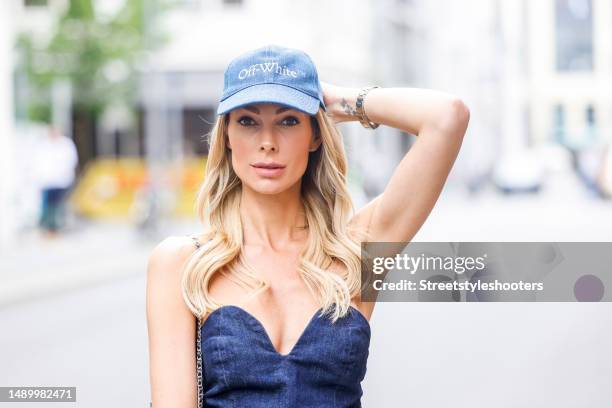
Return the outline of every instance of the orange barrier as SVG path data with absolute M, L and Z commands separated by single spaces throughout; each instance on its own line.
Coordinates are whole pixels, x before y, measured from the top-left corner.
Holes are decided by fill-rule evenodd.
M 147 192 L 148 178 L 148 173 L 145 160 L 138 158 L 99 158 L 88 163 L 71 194 L 70 201 L 75 210 L 85 216 L 96 218 L 129 218 L 133 212 Z M 197 192 L 203 180 L 206 157 L 198 157 L 191 159 L 184 159 L 182 163 L 168 165 L 162 169 L 163 180 L 159 180 L 164 192 L 169 193 L 163 195 L 165 202 L 170 203 L 170 213 L 176 216 L 195 217 L 194 205 Z

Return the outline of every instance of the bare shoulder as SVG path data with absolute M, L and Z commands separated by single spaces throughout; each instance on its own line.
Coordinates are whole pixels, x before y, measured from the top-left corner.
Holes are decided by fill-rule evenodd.
M 189 257 L 196 249 L 193 240 L 187 236 L 170 236 L 158 243 L 152 251 L 149 256 L 147 268 L 147 301 L 148 309 L 152 312 L 158 309 L 159 305 L 165 305 L 168 309 L 171 307 L 176 311 L 186 315 L 189 310 L 183 300 L 181 287 L 182 273 L 185 264 Z
M 148 272 L 149 278 L 154 278 L 168 270 L 175 270 L 181 267 L 186 260 L 196 249 L 194 240 L 188 236 L 169 236 L 157 244 L 149 255 L 148 266 Z
M 153 257 L 157 260 L 162 259 L 166 259 L 168 256 L 173 257 L 177 256 L 181 257 L 187 256 L 192 253 L 195 248 L 194 240 L 189 236 L 184 236 L 168 236 L 157 244 L 154 248 L 150 256 Z

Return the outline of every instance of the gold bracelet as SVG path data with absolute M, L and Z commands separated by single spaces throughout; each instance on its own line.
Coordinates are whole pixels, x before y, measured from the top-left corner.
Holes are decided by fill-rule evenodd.
M 380 87 L 378 86 L 373 86 L 371 87 L 367 87 L 362 89 L 359 94 L 356 101 L 356 109 L 359 119 L 360 123 L 366 128 L 375 129 L 380 125 L 371 121 L 370 121 L 365 112 L 364 105 L 364 101 L 365 97 L 370 90 Z

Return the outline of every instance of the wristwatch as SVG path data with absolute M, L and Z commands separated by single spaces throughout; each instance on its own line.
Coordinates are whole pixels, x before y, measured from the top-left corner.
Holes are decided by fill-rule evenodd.
M 356 102 L 356 109 L 359 119 L 360 123 L 366 128 L 375 129 L 380 125 L 371 121 L 370 121 L 365 112 L 364 107 L 364 101 L 365 97 L 370 90 L 377 88 L 380 86 L 373 86 L 367 87 L 362 89 L 358 95 Z

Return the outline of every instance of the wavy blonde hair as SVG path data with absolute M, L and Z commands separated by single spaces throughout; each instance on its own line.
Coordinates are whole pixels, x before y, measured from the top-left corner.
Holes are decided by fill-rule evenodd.
M 309 234 L 306 248 L 300 253 L 298 270 L 307 287 L 319 301 L 323 314 L 331 313 L 333 322 L 347 313 L 352 299 L 360 289 L 360 242 L 366 239 L 367 231 L 349 226 L 349 218 L 355 211 L 347 186 L 347 161 L 341 133 L 323 110 L 319 109 L 316 115 L 310 117 L 313 130 L 322 138 L 322 143 L 316 151 L 310 153 L 306 170 L 302 177 L 301 192 Z M 215 274 L 220 273 L 243 287 L 253 289 L 251 297 L 269 287 L 269 283 L 260 277 L 246 262 L 242 250 L 243 232 L 239 210 L 240 206 L 242 185 L 231 164 L 231 151 L 226 147 L 228 115 L 219 115 L 211 132 L 205 179 L 199 190 L 195 205 L 198 216 L 204 227 L 202 246 L 187 259 L 182 277 L 182 294 L 190 310 L 200 319 L 208 312 L 223 306 L 213 299 L 209 291 L 209 286 Z M 346 267 L 340 274 L 328 270 L 336 260 Z

